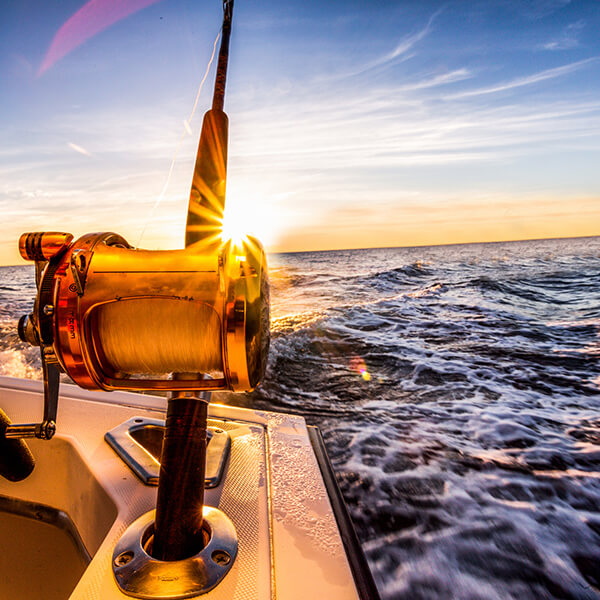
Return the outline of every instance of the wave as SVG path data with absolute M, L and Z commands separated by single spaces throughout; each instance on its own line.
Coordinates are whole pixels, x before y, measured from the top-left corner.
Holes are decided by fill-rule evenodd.
M 600 387 L 600 238 L 593 240 L 312 253 L 278 257 L 279 264 L 272 271 L 273 291 L 272 348 L 265 380 L 252 394 L 223 394 L 224 401 L 262 409 L 295 412 L 321 428 L 342 491 L 384 598 L 597 598 L 600 548 L 600 420 L 597 415 Z M 0 334 L 0 363 L 5 371 L 38 377 L 37 351 L 21 345 L 14 328 L 19 312 L 31 299 L 31 292 L 0 273 L 0 283 L 22 291 L 0 291 Z

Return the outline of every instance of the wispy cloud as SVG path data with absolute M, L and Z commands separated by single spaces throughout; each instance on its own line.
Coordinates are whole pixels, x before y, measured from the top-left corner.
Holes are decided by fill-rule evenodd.
M 581 32 L 585 26 L 585 21 L 580 20 L 576 22 L 568 25 L 562 32 L 559 37 L 546 43 L 541 45 L 541 48 L 547 50 L 562 50 L 571 49 L 579 46 L 579 37 Z
M 600 103 L 539 103 L 534 106 L 507 105 L 491 109 L 473 104 L 444 106 L 424 100 L 410 104 L 396 104 L 393 99 L 405 91 L 382 90 L 364 97 L 359 111 L 358 99 L 351 107 L 331 98 L 317 103 L 319 110 L 307 111 L 300 106 L 288 107 L 294 118 L 293 123 L 284 111 L 262 111 L 254 114 L 256 126 L 248 125 L 242 135 L 232 131 L 231 159 L 234 170 L 242 167 L 245 172 L 260 171 L 260 165 L 268 164 L 271 171 L 299 181 L 302 173 L 311 174 L 312 179 L 331 181 L 333 187 L 340 184 L 336 172 L 352 171 L 365 173 L 371 170 L 423 166 L 471 165 L 483 162 L 507 161 L 531 152 L 538 145 L 547 151 L 568 141 L 574 147 L 579 141 L 598 145 L 597 137 L 600 133 Z
M 422 29 L 414 33 L 403 38 L 391 51 L 364 64 L 356 69 L 342 75 L 339 79 L 363 74 L 374 69 L 385 67 L 413 57 L 415 55 L 410 51 L 431 32 L 434 20 L 443 12 L 444 8 L 442 7 L 432 14 L 427 23 Z
M 517 78 L 509 81 L 492 86 L 469 90 L 446 96 L 445 99 L 450 100 L 472 97 L 502 92 L 535 84 L 539 82 L 556 78 L 569 74 L 593 62 L 597 61 L 599 57 L 592 57 L 583 60 L 546 70 L 524 77 Z
M 513 0 L 512 3 L 514 10 L 532 20 L 538 20 L 546 17 L 560 10 L 572 2 L 572 0 L 529 0 L 525 2 L 522 0 Z
M 372 63 L 372 67 L 379 66 L 393 61 L 398 57 L 405 54 L 430 33 L 433 22 L 441 13 L 443 9 L 438 9 L 429 19 L 425 27 L 419 31 L 401 40 L 391 52 L 377 59 Z
M 67 145 L 73 150 L 83 155 L 90 157 L 92 156 L 90 152 L 81 146 L 71 142 L 68 142 Z
M 534 54 L 552 68 L 528 74 L 501 51 L 482 58 L 475 49 L 457 44 L 449 52 L 432 44 L 439 14 L 424 6 L 417 28 L 398 39 L 398 26 L 382 27 L 384 37 L 362 45 L 360 21 L 337 55 L 333 50 L 328 61 L 313 60 L 305 79 L 285 72 L 285 89 L 280 93 L 273 78 L 252 76 L 252 86 L 231 85 L 227 98 L 230 127 L 228 202 L 236 198 L 275 231 L 299 231 L 306 236 L 331 219 L 326 212 L 348 205 L 358 216 L 340 224 L 339 245 L 347 244 L 349 228 L 382 227 L 390 230 L 407 220 L 421 237 L 424 216 L 429 220 L 445 202 L 441 220 L 454 218 L 462 236 L 471 206 L 464 206 L 464 198 L 483 199 L 498 212 L 511 209 L 489 194 L 501 192 L 526 204 L 529 191 L 549 190 L 565 202 L 593 180 L 594 158 L 600 151 L 600 101 L 594 91 L 600 56 L 568 63 L 560 54 Z M 113 228 L 117 214 L 120 232 L 135 243 L 144 225 L 149 222 L 146 244 L 159 239 L 164 247 L 180 246 L 200 121 L 190 124 L 188 100 L 182 94 L 163 103 L 113 106 L 107 103 L 72 112 L 70 105 L 40 121 L 35 135 L 24 134 L 21 127 L 14 128 L 0 151 L 0 204 L 7 221 L 16 223 L 10 239 L 39 222 L 51 228 L 79 231 Z M 152 217 L 151 210 L 170 170 L 174 168 L 169 193 Z M 526 96 L 531 86 L 557 78 L 557 84 L 540 86 L 534 104 Z M 354 60 L 345 76 L 331 75 L 345 60 Z M 482 66 L 495 62 L 506 66 L 501 77 Z M 186 133 L 177 163 L 171 161 L 183 128 Z M 362 61 L 342 53 L 360 48 Z M 428 201 L 437 203 L 435 212 L 422 209 Z M 558 79 L 577 72 L 565 87 Z M 531 47 L 527 46 L 523 61 L 532 60 Z M 582 208 L 597 211 L 592 199 Z M 565 171 L 546 167 L 563 162 Z M 578 22 L 566 31 L 576 36 Z
M 398 88 L 407 91 L 415 91 L 449 84 L 465 80 L 470 78 L 473 76 L 470 70 L 466 68 L 461 68 L 449 72 L 422 79 L 416 82 L 404 85 Z

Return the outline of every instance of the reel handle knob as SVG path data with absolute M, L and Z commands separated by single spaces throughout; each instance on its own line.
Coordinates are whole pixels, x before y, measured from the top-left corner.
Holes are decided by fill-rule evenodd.
M 67 248 L 73 239 L 73 235 L 69 233 L 59 232 L 28 232 L 22 234 L 19 239 L 19 252 L 23 259 L 31 261 L 47 261 Z
M 39 346 L 40 344 L 32 319 L 32 314 L 21 316 L 18 322 L 18 335 L 21 341 L 29 344 L 33 346 Z

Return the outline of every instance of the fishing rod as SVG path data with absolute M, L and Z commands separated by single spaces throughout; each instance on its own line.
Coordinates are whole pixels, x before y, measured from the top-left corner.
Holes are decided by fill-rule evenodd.
M 222 34 L 215 80 L 212 107 L 204 116 L 193 176 L 188 208 L 185 238 L 185 247 L 198 244 L 206 248 L 218 247 L 221 242 L 221 234 L 224 214 L 227 170 L 228 132 L 228 116 L 223 112 L 233 11 L 233 0 L 223 0 L 223 13 Z
M 224 105 L 224 99 L 229 53 L 229 47 L 232 24 L 233 7 L 234 3 L 233 0 L 224 0 L 223 5 L 224 17 L 223 15 L 222 34 L 217 67 L 213 97 L 212 109 L 223 111 Z

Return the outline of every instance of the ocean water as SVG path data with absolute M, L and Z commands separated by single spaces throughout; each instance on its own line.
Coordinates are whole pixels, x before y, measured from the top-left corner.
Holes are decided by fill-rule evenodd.
M 273 255 L 270 266 L 272 287 L 272 345 L 266 381 L 253 394 L 221 396 L 232 403 L 301 414 L 321 429 L 341 488 L 383 599 L 415 599 L 600 598 L 600 238 L 590 238 L 418 248 L 377 249 Z M 24 347 L 15 335 L 16 318 L 29 310 L 34 291 L 31 267 L 0 268 L 0 373 L 23 377 L 40 377 L 36 350 Z

